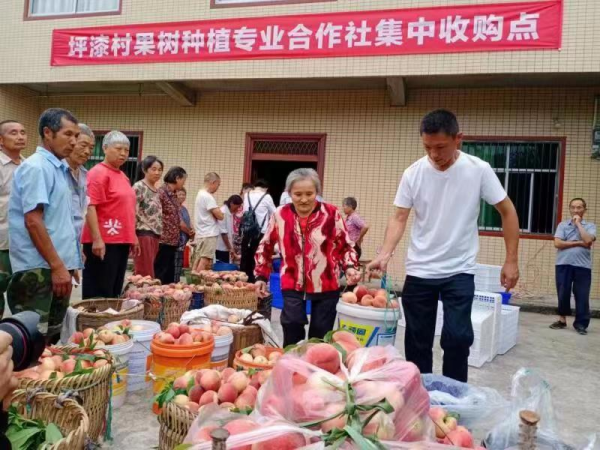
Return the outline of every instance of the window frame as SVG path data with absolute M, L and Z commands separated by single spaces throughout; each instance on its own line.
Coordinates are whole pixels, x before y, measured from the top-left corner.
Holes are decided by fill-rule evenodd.
M 131 162 L 136 161 L 138 165 L 142 162 L 143 146 L 143 131 L 125 130 L 118 130 L 129 137 L 134 136 L 138 138 L 138 153 L 137 157 L 128 157 L 127 162 Z M 95 137 L 104 136 L 113 130 L 107 129 L 109 130 L 91 129 Z M 136 182 L 132 178 L 130 181 L 132 186 Z M 88 161 L 92 159 L 92 155 Z M 100 163 L 101 161 L 97 162 Z
M 560 147 L 560 154 L 558 159 L 557 180 L 558 185 L 557 190 L 558 196 L 555 227 L 562 221 L 563 200 L 565 167 L 567 148 L 567 139 L 565 136 L 561 137 L 553 136 L 494 136 L 464 135 L 461 144 L 466 141 L 500 143 L 539 142 L 543 141 L 547 142 L 558 143 Z M 520 239 L 549 240 L 554 240 L 554 234 L 524 233 L 520 231 Z M 479 236 L 492 237 L 503 237 L 503 231 L 479 230 Z
M 104 16 L 121 15 L 122 13 L 123 0 L 118 0 L 119 5 L 117 10 L 113 11 L 94 12 L 84 13 L 76 13 L 49 15 L 31 15 L 30 12 L 33 0 L 25 0 L 24 2 L 25 4 L 23 16 L 23 21 L 42 20 L 67 19 L 72 18 L 80 18 L 89 17 Z
M 213 9 L 227 8 L 244 7 L 268 6 L 287 5 L 295 4 L 312 3 L 337 2 L 337 0 L 273 0 L 262 2 L 255 0 L 246 0 L 242 3 L 220 4 L 217 3 L 216 0 L 210 0 L 210 8 Z

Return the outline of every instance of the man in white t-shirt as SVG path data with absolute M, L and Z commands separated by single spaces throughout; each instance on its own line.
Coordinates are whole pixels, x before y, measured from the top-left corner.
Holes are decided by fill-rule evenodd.
M 417 161 L 404 171 L 394 203 L 397 211 L 389 221 L 382 250 L 368 268 L 385 270 L 395 248 L 403 236 L 411 209 L 415 212 L 406 264 L 406 278 L 402 293 L 402 301 L 406 319 L 405 350 L 406 359 L 416 364 L 422 373 L 432 373 L 432 356 L 438 299 L 442 300 L 444 311 L 444 322 L 440 345 L 444 349 L 443 374 L 460 381 L 467 382 L 469 349 L 474 339 L 471 317 L 471 311 L 475 288 L 474 277 L 478 247 L 478 219 L 481 199 L 494 206 L 501 216 L 506 250 L 506 257 L 501 276 L 501 283 L 508 290 L 514 287 L 519 277 L 517 256 L 519 233 L 518 217 L 514 206 L 489 164 L 476 157 L 463 153 L 459 150 L 462 138 L 455 114 L 445 110 L 436 110 L 426 115 L 421 122 L 420 133 L 427 155 Z
M 216 250 L 216 260 L 225 263 L 236 263 L 236 259 L 240 256 L 235 253 L 234 246 L 234 238 L 233 223 L 234 217 L 242 207 L 243 203 L 242 197 L 238 195 L 232 195 L 224 203 L 220 209 L 224 215 L 224 219 L 219 221 L 220 234 L 218 238 Z
M 268 228 L 269 220 L 276 209 L 272 196 L 268 192 L 268 183 L 263 180 L 257 180 L 254 184 L 254 189 L 247 193 L 244 197 L 243 209 L 245 217 L 252 207 L 259 230 L 259 232 L 253 235 L 249 235 L 244 232 L 244 215 L 241 222 L 242 236 L 240 270 L 247 274 L 250 282 L 254 282 L 255 254 L 259 244 Z
M 195 237 L 194 246 L 195 246 L 192 258 L 192 266 L 195 271 L 206 270 L 211 269 L 216 250 L 217 240 L 220 233 L 219 220 L 223 220 L 224 216 L 217 203 L 213 195 L 219 188 L 221 181 L 219 175 L 213 171 L 205 175 L 204 182 L 204 188 L 199 191 L 195 200 L 194 219 Z

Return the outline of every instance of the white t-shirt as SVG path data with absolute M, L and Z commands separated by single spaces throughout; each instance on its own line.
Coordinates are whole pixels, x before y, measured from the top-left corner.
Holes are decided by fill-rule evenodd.
M 426 155 L 406 169 L 402 177 L 394 202 L 394 206 L 414 209 L 414 220 L 406 262 L 406 271 L 408 275 L 424 278 L 438 279 L 452 276 L 461 273 L 475 274 L 476 260 L 479 246 L 478 235 L 478 220 L 481 198 L 493 206 L 505 199 L 507 195 L 497 176 L 488 163 L 478 158 L 461 152 L 456 162 L 444 172 L 435 169 Z
M 224 220 L 218 221 L 219 227 L 219 231 L 220 233 L 218 237 L 216 250 L 225 252 L 229 251 L 223 239 L 222 235 L 227 233 L 229 241 L 232 246 L 233 242 L 233 220 L 232 215 L 227 205 L 223 205 L 220 209 L 224 215 Z
M 196 237 L 200 238 L 211 237 L 215 237 L 220 234 L 218 222 L 210 211 L 218 206 L 215 199 L 209 192 L 202 188 L 198 193 L 195 201 L 194 222 Z
M 258 225 L 262 225 L 261 230 L 263 234 L 267 232 L 270 217 L 275 212 L 276 208 L 273 199 L 270 194 L 267 194 L 258 205 L 259 201 L 266 191 L 260 188 L 256 188 L 245 195 L 244 198 L 243 211 L 245 212 L 249 210 L 250 206 L 248 200 L 248 196 L 250 196 L 250 201 L 254 209 Z

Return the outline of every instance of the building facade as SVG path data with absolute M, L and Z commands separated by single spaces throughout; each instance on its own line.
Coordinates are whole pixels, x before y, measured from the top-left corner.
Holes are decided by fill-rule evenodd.
M 402 170 L 424 154 L 418 132 L 420 118 L 431 109 L 449 108 L 457 114 L 466 137 L 463 150 L 486 159 L 493 166 L 519 210 L 522 232 L 520 255 L 521 279 L 517 291 L 524 300 L 553 303 L 555 251 L 552 238 L 557 223 L 568 215 L 568 199 L 581 196 L 587 200 L 589 220 L 600 221 L 600 159 L 595 159 L 594 130 L 600 126 L 598 99 L 600 95 L 600 29 L 595 25 L 600 16 L 600 3 L 593 0 L 566 0 L 559 2 L 560 27 L 552 30 L 559 45 L 554 48 L 512 48 L 504 50 L 454 49 L 437 53 L 354 55 L 349 51 L 334 55 L 275 56 L 142 62 L 59 61 L 57 54 L 73 54 L 73 47 L 59 45 L 56 31 L 77 29 L 70 36 L 89 36 L 84 57 L 92 54 L 91 36 L 108 36 L 106 54 L 111 54 L 112 36 L 138 33 L 145 24 L 166 24 L 193 21 L 199 26 L 206 21 L 217 30 L 235 22 L 237 29 L 281 16 L 302 17 L 305 25 L 315 13 L 333 23 L 337 13 L 361 21 L 368 12 L 405 9 L 425 18 L 429 7 L 453 8 L 468 4 L 477 10 L 515 3 L 483 0 L 395 0 L 270 1 L 218 0 L 147 2 L 140 0 L 21 0 L 4 7 L 6 26 L 0 29 L 3 62 L 0 66 L 0 120 L 11 117 L 26 124 L 34 150 L 37 116 L 46 107 L 66 107 L 100 134 L 112 129 L 125 130 L 136 142 L 126 170 L 133 176 L 138 158 L 155 153 L 167 166 L 180 165 L 189 172 L 187 187 L 192 199 L 207 171 L 217 171 L 224 181 L 217 195 L 220 201 L 239 191 L 242 182 L 267 176 L 277 194 L 286 175 L 293 167 L 314 166 L 323 178 L 325 200 L 340 205 L 345 196 L 356 196 L 360 212 L 372 226 L 364 245 L 365 257 L 373 257 L 380 245 Z M 502 265 L 505 250 L 496 214 L 484 206 L 481 215 L 480 263 Z M 406 238 L 393 258 L 392 277 L 401 285 Z M 596 251 L 592 296 L 600 305 L 600 252 Z M 460 39 L 460 29 L 455 27 L 447 40 Z M 156 39 L 153 58 L 162 54 Z M 443 40 L 441 22 L 434 36 Z M 409 34 L 403 34 L 403 44 L 409 45 Z M 347 35 L 346 28 L 338 37 L 343 42 Z M 382 52 L 394 45 L 381 44 Z M 99 31 L 84 32 L 89 26 Z M 135 40 L 129 52 L 135 54 Z

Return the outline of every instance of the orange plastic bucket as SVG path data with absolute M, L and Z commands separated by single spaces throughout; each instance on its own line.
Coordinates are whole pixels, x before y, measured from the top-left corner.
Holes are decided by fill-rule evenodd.
M 148 362 L 148 370 L 154 374 L 157 378 L 153 381 L 153 393 L 159 394 L 167 382 L 185 374 L 188 370 L 197 370 L 207 368 L 211 368 L 211 357 L 214 347 L 214 338 L 211 341 L 203 343 L 195 343 L 192 345 L 175 345 L 163 344 L 154 340 L 150 343 L 151 353 Z

